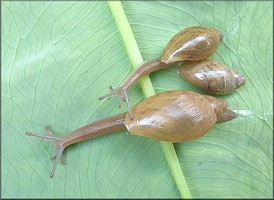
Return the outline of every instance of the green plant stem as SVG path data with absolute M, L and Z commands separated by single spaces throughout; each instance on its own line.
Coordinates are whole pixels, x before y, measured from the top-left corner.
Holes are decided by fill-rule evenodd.
M 108 4 L 114 17 L 117 26 L 125 45 L 127 52 L 132 63 L 133 68 L 136 69 L 139 65 L 143 63 L 143 59 L 135 38 L 121 3 L 120 1 L 108 1 Z M 179 162 L 176 152 L 174 148 L 173 143 L 161 141 L 161 145 L 168 163 L 170 169 L 181 196 L 183 198 L 192 198 L 191 194 L 188 187 Z M 149 77 L 145 76 L 138 81 L 143 91 L 146 98 L 155 94 L 152 84 Z

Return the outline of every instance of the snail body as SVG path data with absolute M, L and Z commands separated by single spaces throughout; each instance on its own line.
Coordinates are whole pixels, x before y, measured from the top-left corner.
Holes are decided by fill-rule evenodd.
M 205 92 L 211 94 L 224 95 L 232 92 L 236 89 L 240 87 L 245 84 L 245 78 L 240 74 L 235 71 L 231 68 L 224 64 L 217 61 L 211 60 L 202 60 L 198 61 L 191 61 L 182 63 L 179 73 L 181 77 L 194 85 Z
M 125 125 L 130 133 L 135 135 L 139 135 L 165 141 L 176 142 L 182 142 L 196 139 L 202 136 L 212 128 L 213 128 L 216 122 L 224 122 L 235 118 L 236 114 L 227 108 L 227 103 L 223 100 L 189 91 L 179 90 L 174 90 L 157 94 L 139 103 L 131 108 L 134 117 L 131 121 L 129 115 L 126 115 Z
M 110 86 L 111 92 L 99 98 L 101 100 L 107 97 L 109 98 L 115 95 L 119 95 L 121 100 L 126 101 L 130 116 L 132 116 L 130 109 L 129 99 L 127 95 L 127 92 L 131 86 L 137 82 L 140 78 L 151 73 L 152 72 L 169 67 L 175 64 L 180 61 L 193 60 L 199 60 L 207 58 L 211 56 L 217 49 L 223 37 L 221 33 L 216 29 L 200 26 L 195 27 L 190 27 L 182 30 L 173 36 L 166 46 L 162 53 L 160 57 L 153 60 L 147 62 L 143 64 L 134 71 L 125 81 L 120 87 L 114 89 Z
M 61 160 L 63 150 L 68 146 L 75 143 L 107 134 L 114 131 L 126 130 L 133 135 L 138 135 L 148 137 L 159 140 L 174 142 L 182 142 L 197 139 L 205 134 L 218 122 L 224 122 L 235 118 L 238 116 L 232 111 L 227 108 L 227 103 L 223 100 L 189 91 L 179 90 L 175 90 L 157 94 L 146 99 L 132 107 L 133 120 L 128 112 L 117 115 L 100 119 L 82 127 L 62 137 L 54 136 L 47 127 L 46 130 L 49 135 L 42 135 L 28 132 L 25 134 L 42 138 L 53 143 L 56 148 L 55 162 L 50 176 L 53 177 L 57 164 Z
M 209 28 L 200 26 L 196 27 L 190 27 L 182 30 L 173 36 L 166 46 L 160 57 L 160 61 L 167 64 L 178 61 L 189 60 L 193 61 L 194 60 L 200 60 L 205 59 L 209 57 L 214 54 L 223 38 L 223 35 L 216 29 Z

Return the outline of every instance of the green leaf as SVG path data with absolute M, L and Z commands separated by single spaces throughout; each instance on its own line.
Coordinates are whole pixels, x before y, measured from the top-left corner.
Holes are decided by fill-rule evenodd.
M 133 69 L 137 69 L 143 62 L 142 56 L 131 28 L 121 2 L 119 1 L 108 1 L 108 3 L 116 23 L 118 29 L 120 33 L 129 57 L 131 61 Z M 173 144 L 170 142 L 165 141 L 161 141 L 162 150 L 165 155 L 170 171 L 172 175 L 182 198 L 193 198 L 190 192 L 183 173 L 179 162 L 178 157 Z M 139 83 L 146 98 L 155 95 L 155 92 L 150 79 L 147 75 L 140 78 Z
M 25 2 L 3 1 L 1 5 L 2 21 L 2 134 L 1 138 L 2 180 L 1 194 L 3 198 L 55 198 L 74 198 L 130 197 L 179 198 L 180 195 L 170 172 L 159 141 L 130 135 L 125 132 L 118 132 L 73 145 L 65 151 L 66 165 L 58 165 L 54 179 L 49 179 L 52 163 L 49 158 L 52 146 L 35 138 L 25 136 L 26 131 L 44 134 L 43 126 L 48 125 L 56 135 L 64 135 L 93 120 L 127 111 L 124 104 L 121 109 L 117 108 L 119 103 L 118 99 L 99 101 L 98 97 L 108 92 L 108 85 L 116 87 L 124 80 L 131 71 L 131 64 L 107 2 L 82 1 L 78 2 Z M 141 2 L 125 1 L 123 5 L 144 60 L 149 60 L 158 57 L 169 39 L 177 32 L 186 27 L 200 25 L 219 28 L 226 38 L 212 58 L 229 65 L 244 75 L 247 80 L 246 85 L 232 94 L 221 97 L 227 101 L 230 108 L 238 112 L 240 116 L 235 120 L 217 125 L 214 129 L 198 140 L 174 145 L 191 193 L 194 198 L 271 198 L 273 190 L 273 115 L 272 106 L 273 46 L 272 27 L 273 13 L 272 2 L 189 2 L 184 1 L 170 2 Z M 154 88 L 157 92 L 174 89 L 187 89 L 202 93 L 178 76 L 176 67 L 153 73 L 151 77 Z M 132 105 L 143 99 L 140 87 L 136 84 L 129 92 Z

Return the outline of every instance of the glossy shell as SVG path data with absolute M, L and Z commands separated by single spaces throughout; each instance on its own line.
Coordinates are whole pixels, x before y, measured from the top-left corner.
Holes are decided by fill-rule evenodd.
M 181 77 L 193 84 L 198 88 L 209 94 L 216 94 L 220 95 L 227 94 L 231 92 L 245 84 L 245 78 L 240 74 L 236 72 L 225 64 L 212 60 L 203 60 L 199 61 L 190 61 L 183 64 L 179 72 Z
M 237 114 L 232 111 L 228 109 L 227 108 L 227 102 L 221 99 L 206 95 L 203 95 L 207 100 L 210 104 L 212 108 L 213 108 L 217 118 L 217 122 L 224 122 L 237 118 Z
M 171 63 L 176 61 L 189 60 L 200 60 L 205 59 L 211 56 L 215 52 L 219 45 L 222 40 L 222 35 L 217 29 L 207 28 L 209 27 L 204 27 L 198 26 L 200 27 L 191 27 L 184 29 L 173 36 L 165 48 L 160 58 L 161 62 L 167 63 Z
M 160 140 L 175 142 L 189 141 L 200 137 L 209 131 L 213 127 L 217 120 L 214 109 L 204 96 L 190 91 L 178 90 L 174 90 L 157 94 L 140 102 L 131 108 L 133 115 L 133 120 L 130 120 L 129 114 L 127 114 L 125 124 L 129 132 L 134 135 L 140 135 Z

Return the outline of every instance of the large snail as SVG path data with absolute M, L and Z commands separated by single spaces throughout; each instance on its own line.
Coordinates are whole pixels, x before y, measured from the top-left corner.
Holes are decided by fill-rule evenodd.
M 200 26 L 195 27 L 191 27 L 184 29 L 173 36 L 166 46 L 162 53 L 160 57 L 153 60 L 147 62 L 143 64 L 131 74 L 121 86 L 115 89 L 110 86 L 111 92 L 106 95 L 99 98 L 101 100 L 107 97 L 109 98 L 115 95 L 119 95 L 122 100 L 126 101 L 129 113 L 132 119 L 129 101 L 127 94 L 127 92 L 131 86 L 137 82 L 141 77 L 149 74 L 152 72 L 169 67 L 181 61 L 194 60 L 200 60 L 205 59 L 211 56 L 217 49 L 223 37 L 221 33 L 216 29 Z
M 25 134 L 42 138 L 53 143 L 56 147 L 55 160 L 50 176 L 53 177 L 57 164 L 61 160 L 63 150 L 68 146 L 75 143 L 107 134 L 114 131 L 122 130 L 126 130 L 133 135 L 139 135 L 165 141 L 176 142 L 181 142 L 193 140 L 202 136 L 212 129 L 217 122 L 224 122 L 235 118 L 238 116 L 232 111 L 227 108 L 227 103 L 223 100 L 211 96 L 203 95 L 194 92 L 181 90 L 174 90 L 157 94 L 142 101 L 132 107 L 133 120 L 130 119 L 129 113 L 124 113 L 113 116 L 100 119 L 82 127 L 64 136 L 59 137 L 52 134 L 48 128 L 46 128 L 48 135 L 41 135 L 28 132 Z

